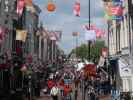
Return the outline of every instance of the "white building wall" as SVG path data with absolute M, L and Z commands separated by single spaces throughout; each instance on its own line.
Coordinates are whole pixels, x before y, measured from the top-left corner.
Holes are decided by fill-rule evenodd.
M 121 22 L 120 36 L 120 50 L 122 50 L 122 48 L 125 48 L 129 46 L 129 39 L 128 26 L 127 28 L 128 23 L 124 17 L 124 21 Z M 116 54 L 117 50 L 116 49 L 116 21 L 112 21 L 112 28 L 111 26 L 112 30 L 112 33 L 110 33 L 110 55 L 112 55 Z M 118 36 L 117 37 L 119 40 Z M 118 39 L 117 42 L 119 41 Z

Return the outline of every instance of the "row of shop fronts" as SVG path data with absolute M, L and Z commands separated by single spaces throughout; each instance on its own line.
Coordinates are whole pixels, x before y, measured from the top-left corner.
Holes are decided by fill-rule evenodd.
M 37 81 L 39 81 L 39 74 L 36 73 L 39 73 L 46 72 L 47 66 L 50 65 L 58 65 L 60 62 L 61 64 L 62 56 L 64 53 L 59 47 L 58 43 L 60 42 L 62 32 L 59 30 L 45 30 L 42 23 L 38 23 L 40 22 L 39 15 L 41 12 L 40 8 L 35 4 L 33 2 L 30 6 L 25 4 L 21 15 L 18 15 L 16 11 L 17 11 L 17 5 L 19 0 L 0 0 L 0 51 L 0 98 L 5 97 L 11 97 L 10 95 L 12 94 L 19 95 L 18 98 L 19 96 L 27 92 L 22 91 L 31 87 L 31 82 L 35 83 L 33 87 L 37 87 Z M 19 99 L 13 98 L 13 100 L 22 100 L 20 99 Z M 28 78 L 32 77 L 32 79 Z M 35 91 L 35 88 L 31 88 L 34 89 Z

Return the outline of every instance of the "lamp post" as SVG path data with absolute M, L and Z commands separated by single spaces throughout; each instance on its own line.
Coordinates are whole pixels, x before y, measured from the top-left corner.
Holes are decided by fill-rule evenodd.
M 88 12 L 89 24 L 89 31 L 90 29 L 90 23 L 91 25 L 90 18 L 91 20 L 90 11 L 90 0 L 88 2 L 88 8 L 89 6 Z M 92 41 L 88 40 L 88 58 L 90 61 L 91 51 L 90 50 L 91 42 Z

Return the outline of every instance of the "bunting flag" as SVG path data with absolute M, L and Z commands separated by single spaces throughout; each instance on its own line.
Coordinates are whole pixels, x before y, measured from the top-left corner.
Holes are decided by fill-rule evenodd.
M 25 1 L 25 5 L 28 6 L 33 6 L 33 4 L 32 0 L 23 0 Z
M 79 32 L 73 32 L 72 35 L 74 36 L 78 36 L 79 34 Z
M 27 31 L 25 30 L 16 30 L 16 40 L 19 40 L 25 42 L 26 40 L 27 35 Z
M 74 11 L 73 9 L 74 15 L 79 17 L 80 15 L 80 4 L 79 0 L 77 0 L 74 5 Z
M 1 26 L 0 27 L 0 44 L 2 44 L 2 43 L 5 38 L 6 29 Z
M 17 11 L 16 11 L 19 16 L 21 16 L 23 12 L 24 6 L 25 5 L 24 0 L 17 0 Z
M 28 11 L 32 11 L 30 12 L 35 13 L 36 11 L 34 7 L 32 6 L 28 6 L 27 4 L 26 9 Z

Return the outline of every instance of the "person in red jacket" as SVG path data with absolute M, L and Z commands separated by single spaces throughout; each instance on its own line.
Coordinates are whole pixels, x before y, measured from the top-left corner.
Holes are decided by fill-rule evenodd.
M 53 87 L 54 85 L 55 87 L 55 83 L 54 80 L 50 79 L 47 81 L 48 91 L 49 94 L 50 92 Z
M 70 94 L 72 92 L 72 88 L 68 85 L 64 85 L 64 97 L 67 98 L 69 96 L 71 99 Z

